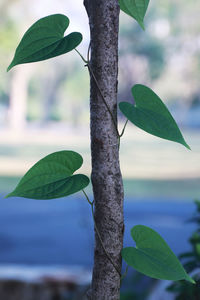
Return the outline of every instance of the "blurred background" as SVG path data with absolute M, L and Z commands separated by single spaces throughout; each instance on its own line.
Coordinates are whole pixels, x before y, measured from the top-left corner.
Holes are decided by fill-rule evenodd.
M 59 13 L 67 15 L 70 19 L 70 25 L 66 32 L 79 31 L 83 34 L 83 43 L 77 48 L 86 57 L 89 40 L 88 19 L 81 0 L 34 1 L 26 0 L 0 0 L 0 277 L 4 283 L 0 288 L 0 294 L 5 292 L 3 299 L 23 299 L 22 295 L 9 298 L 8 290 L 14 290 L 16 281 L 37 282 L 40 277 L 54 289 L 54 296 L 49 296 L 49 290 L 42 290 L 42 299 L 81 299 L 84 288 L 90 281 L 93 256 L 93 227 L 90 209 L 81 193 L 64 199 L 48 201 L 39 201 L 16 198 L 3 199 L 5 195 L 13 190 L 22 175 L 36 162 L 49 153 L 64 149 L 77 151 L 84 157 L 84 163 L 81 171 L 91 175 L 89 129 L 89 78 L 87 70 L 75 51 L 53 59 L 38 63 L 17 66 L 7 74 L 6 69 L 13 57 L 16 48 L 25 31 L 38 19 L 50 14 Z M 185 222 L 191 216 L 195 209 L 193 202 L 200 194 L 200 87 L 199 83 L 200 73 L 200 30 L 199 15 L 200 5 L 199 1 L 173 0 L 164 1 L 151 0 L 145 22 L 145 33 L 135 21 L 122 12 L 120 18 L 119 61 L 119 101 L 133 101 L 130 88 L 137 83 L 144 84 L 152 88 L 161 98 L 168 107 L 182 131 L 184 136 L 193 151 L 188 151 L 183 146 L 156 138 L 128 124 L 121 146 L 121 166 L 124 179 L 125 197 L 125 245 L 131 245 L 130 230 L 135 224 L 147 225 L 158 231 L 165 239 L 176 254 L 191 249 L 188 240 L 195 225 Z M 121 129 L 125 121 L 119 112 L 119 125 Z M 80 287 L 78 296 L 74 296 L 75 285 Z M 7 288 L 8 279 L 14 282 L 11 288 Z M 65 287 L 55 284 L 58 277 Z M 92 189 L 90 185 L 87 190 L 92 200 Z M 64 290 L 61 298 L 55 297 Z M 31 299 L 40 299 L 36 294 Z

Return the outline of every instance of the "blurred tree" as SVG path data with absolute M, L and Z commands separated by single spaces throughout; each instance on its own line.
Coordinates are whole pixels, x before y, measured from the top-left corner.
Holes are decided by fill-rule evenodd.
M 188 111 L 189 107 L 194 103 L 198 107 L 200 66 L 199 59 L 200 53 L 198 12 L 200 8 L 200 3 L 195 0 L 188 1 L 184 0 L 173 0 L 165 1 L 160 6 L 160 1 L 156 0 L 150 3 L 150 9 L 146 20 L 147 28 L 145 33 L 129 18 L 124 18 L 123 12 L 121 17 L 120 40 L 120 56 L 119 75 L 120 79 L 119 94 L 119 100 L 131 100 L 130 88 L 139 77 L 141 82 L 156 87 L 169 102 L 176 102 L 176 106 L 182 106 L 184 111 Z M 76 89 L 76 96 L 80 101 L 73 101 L 74 95 L 70 90 L 70 86 L 75 86 L 75 81 L 71 80 L 66 86 L 62 80 L 56 86 L 54 93 L 54 97 L 50 97 L 46 94 L 48 89 L 34 90 L 34 95 L 29 95 L 28 106 L 28 119 L 33 120 L 41 118 L 43 116 L 45 120 L 66 120 L 66 115 L 62 114 L 66 107 L 67 100 L 69 107 L 67 119 L 74 116 L 73 111 L 80 113 L 82 121 L 85 115 L 87 116 L 86 102 L 88 93 L 82 94 L 83 89 Z M 11 53 L 24 30 L 25 23 L 30 22 L 38 12 L 33 11 L 29 1 L 23 0 L 2 0 L 0 3 L 0 43 L 1 47 L 0 56 L 1 68 L 5 69 L 8 63 Z M 0 105 L 7 108 L 9 104 L 10 76 L 8 73 L 8 77 L 0 76 Z M 80 73 L 73 63 L 73 68 L 68 66 L 73 72 L 74 78 L 79 77 L 81 85 L 85 80 L 84 72 Z M 40 67 L 33 75 L 40 78 Z M 20 16 L 23 14 L 25 18 L 22 25 Z M 42 104 L 41 97 L 45 100 L 46 109 Z M 77 120 L 73 117 L 73 123 L 78 124 L 79 119 Z M 20 10 L 16 9 L 19 4 L 24 8 Z M 180 100 L 180 90 L 184 92 Z M 59 100 L 59 109 L 55 108 Z M 49 69 L 53 65 L 49 62 Z M 46 111 L 45 116 L 41 111 Z M 58 72 L 60 78 L 63 76 Z M 168 62 L 166 66 L 165 61 Z
M 11 0 L 7 1 L 2 1 L 0 4 L 0 55 L 0 59 L 1 69 L 6 70 L 8 62 L 8 58 L 12 55 L 12 50 L 16 43 L 19 36 L 18 29 L 17 20 L 13 22 L 13 19 L 9 17 L 9 9 L 11 4 L 17 1 L 18 0 Z M 9 96 L 11 88 L 11 74 L 6 75 L 8 76 L 0 76 L 0 106 L 1 114 L 2 116 L 3 114 L 5 119 L 6 117 L 6 112 L 5 108 L 7 109 L 10 103 L 9 100 Z M 5 121 L 4 119 L 2 120 Z

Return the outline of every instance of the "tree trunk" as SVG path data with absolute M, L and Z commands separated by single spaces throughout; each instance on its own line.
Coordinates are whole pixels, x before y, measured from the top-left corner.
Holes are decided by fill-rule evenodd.
M 118 0 L 85 0 L 84 3 L 89 18 L 91 39 L 91 58 L 90 65 L 95 77 L 98 82 L 99 89 L 92 75 L 91 76 L 90 103 L 91 133 L 92 175 L 91 174 L 93 188 L 95 208 L 95 221 L 106 251 L 112 259 L 116 269 L 106 255 L 98 237 L 97 232 L 95 232 L 95 240 L 94 263 L 92 283 L 88 298 L 94 300 L 119 300 L 120 296 L 120 283 L 121 257 L 120 253 L 123 245 L 123 234 L 124 230 L 123 213 L 123 187 L 121 173 L 119 163 L 119 152 L 118 137 L 116 127 L 99 91 L 100 89 L 106 101 L 115 122 L 117 125 L 117 87 L 118 65 L 118 40 L 119 18 L 119 7 Z

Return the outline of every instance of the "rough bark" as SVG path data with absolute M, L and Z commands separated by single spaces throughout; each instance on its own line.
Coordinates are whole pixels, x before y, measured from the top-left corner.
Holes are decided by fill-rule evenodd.
M 123 233 L 124 229 L 123 214 L 123 189 L 121 173 L 119 163 L 119 152 L 117 132 L 110 114 L 103 101 L 101 95 L 92 75 L 91 77 L 90 102 L 91 134 L 92 181 L 95 205 L 95 218 L 98 229 L 104 245 L 108 253 L 119 270 L 121 271 L 121 257 L 120 253 L 123 245 Z M 90 64 L 103 95 L 108 105 L 117 124 L 117 87 L 118 65 L 118 39 L 119 17 L 119 9 L 118 0 L 85 0 L 84 3 L 89 19 L 91 39 L 91 59 Z M 119 293 L 120 285 L 120 276 L 113 265 L 107 257 L 103 249 L 96 232 L 95 239 L 94 264 L 91 288 L 88 298 L 94 300 L 118 300 L 120 297 Z

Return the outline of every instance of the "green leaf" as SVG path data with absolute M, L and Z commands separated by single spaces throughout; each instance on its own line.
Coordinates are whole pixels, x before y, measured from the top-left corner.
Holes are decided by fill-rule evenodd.
M 138 271 L 150 277 L 158 279 L 171 280 L 175 281 L 180 280 L 186 280 L 192 283 L 195 283 L 193 279 L 187 274 L 183 267 L 180 263 L 178 259 L 172 251 L 167 244 L 159 234 L 150 228 L 142 225 L 137 225 L 131 229 L 131 233 L 132 237 L 136 244 L 136 248 L 132 247 L 127 247 L 122 250 L 122 256 L 128 265 L 132 267 Z
M 65 15 L 59 14 L 55 14 L 43 18 L 39 20 L 35 23 L 27 30 L 17 48 L 13 59 L 7 70 L 8 71 L 14 66 L 20 64 L 40 61 L 55 57 L 59 55 L 64 54 L 72 50 L 78 46 L 82 40 L 82 36 L 81 33 L 75 32 L 71 33 L 65 37 L 63 36 L 65 31 L 69 25 L 69 19 Z
M 119 0 L 120 8 L 123 11 L 127 14 L 135 19 L 144 30 L 144 18 L 148 7 L 149 1 L 150 0 Z
M 86 187 L 89 183 L 89 179 L 87 176 L 80 174 L 73 175 L 74 172 L 82 166 L 83 160 L 81 156 L 77 153 L 72 151 L 60 151 L 51 154 L 45 157 L 39 161 L 26 173 L 17 186 L 14 191 L 7 195 L 6 197 L 10 197 L 14 196 L 41 200 L 58 198 L 67 196 L 77 192 L 81 190 Z
M 132 87 L 132 93 L 135 100 L 135 106 L 127 102 L 123 102 L 119 103 L 119 107 L 122 113 L 126 116 L 128 120 L 141 129 L 151 134 L 164 139 L 180 143 L 189 149 L 190 148 L 185 141 L 181 133 L 181 132 L 172 116 L 165 105 L 159 97 L 149 88 L 143 85 L 138 84 Z

